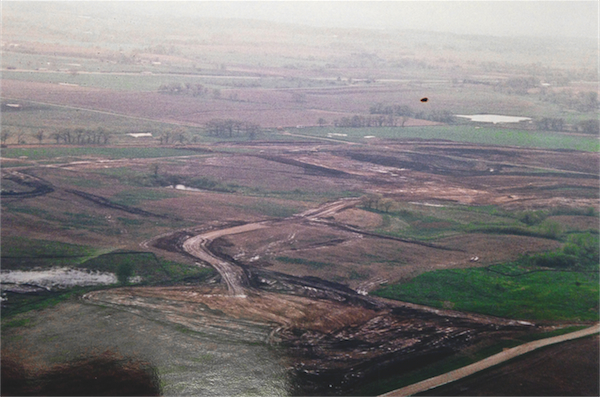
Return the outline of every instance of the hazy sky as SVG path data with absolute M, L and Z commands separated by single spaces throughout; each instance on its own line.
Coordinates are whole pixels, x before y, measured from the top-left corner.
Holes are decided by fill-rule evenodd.
M 127 2 L 126 8 L 130 12 L 143 15 L 195 16 L 265 20 L 328 27 L 351 27 L 381 29 L 410 29 L 484 35 L 511 36 L 578 37 L 598 38 L 599 1 L 479 1 L 475 0 L 461 1 L 300 1 L 276 0 L 272 1 L 149 1 Z M 106 2 L 94 2 L 97 7 L 106 8 L 108 3 L 117 7 L 126 1 L 114 0 Z M 84 8 L 88 1 L 60 2 L 73 4 L 76 8 Z M 12 3 L 32 3 L 25 0 L 20 0 Z
M 228 1 L 206 2 L 194 2 L 194 8 L 206 16 L 246 18 L 336 27 L 348 26 L 353 27 L 446 31 L 458 33 L 495 35 L 502 36 L 529 36 L 598 37 L 598 1 L 358 1 L 354 2 L 340 1 L 246 1 L 240 2 Z

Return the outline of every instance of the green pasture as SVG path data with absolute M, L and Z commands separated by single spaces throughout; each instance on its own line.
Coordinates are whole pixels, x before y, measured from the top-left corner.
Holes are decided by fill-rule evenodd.
M 21 237 L 6 236 L 8 237 L 2 237 L 1 253 L 2 257 L 58 257 L 89 258 L 102 251 L 92 247 L 66 243 L 56 241 L 32 239 Z
M 475 143 L 488 145 L 511 146 L 553 149 L 565 149 L 596 152 L 600 149 L 600 142 L 596 137 L 571 135 L 539 131 L 531 131 L 511 129 L 503 129 L 498 127 L 465 125 L 449 125 L 444 126 L 418 127 L 341 128 L 331 127 L 313 127 L 297 130 L 300 134 L 318 137 L 326 137 L 330 133 L 347 134 L 347 137 L 335 137 L 336 140 L 366 143 L 370 140 L 363 137 L 372 136 L 383 139 L 433 139 Z
M 598 321 L 598 309 L 599 279 L 597 270 L 575 271 L 568 269 L 530 268 L 517 264 L 491 266 L 486 268 L 442 270 L 425 273 L 407 283 L 389 285 L 372 293 L 377 296 L 442 308 L 451 308 L 458 310 L 509 318 L 537 320 L 570 321 Z
M 118 274 L 126 269 L 129 271 L 131 276 L 141 276 L 144 284 L 169 283 L 178 282 L 187 279 L 202 280 L 215 274 L 213 268 L 202 268 L 196 265 L 189 265 L 165 260 L 150 252 L 113 251 L 96 257 L 82 263 L 77 267 L 95 271 L 108 272 Z
M 550 211 L 532 211 L 508 212 L 493 206 L 470 206 L 448 205 L 439 207 L 393 202 L 388 210 L 381 210 L 378 203 L 364 209 L 382 215 L 382 223 L 375 231 L 382 234 L 425 241 L 437 239 L 457 234 L 470 233 L 507 234 L 529 236 L 562 240 L 567 230 L 560 224 L 547 217 L 558 214 L 571 215 L 582 215 L 596 217 L 594 209 L 562 209 L 558 208 Z

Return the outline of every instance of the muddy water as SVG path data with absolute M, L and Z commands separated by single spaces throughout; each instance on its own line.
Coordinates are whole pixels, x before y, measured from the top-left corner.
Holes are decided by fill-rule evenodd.
M 31 319 L 28 326 L 3 331 L 2 356 L 18 355 L 19 359 L 38 365 L 50 365 L 57 362 L 63 362 L 92 353 L 110 351 L 122 356 L 147 361 L 157 368 L 162 388 L 162 395 L 236 396 L 241 395 L 279 396 L 290 395 L 290 384 L 283 361 L 277 350 L 260 343 L 247 343 L 194 332 L 143 316 L 106 307 L 68 302 L 38 313 L 28 313 L 21 315 Z

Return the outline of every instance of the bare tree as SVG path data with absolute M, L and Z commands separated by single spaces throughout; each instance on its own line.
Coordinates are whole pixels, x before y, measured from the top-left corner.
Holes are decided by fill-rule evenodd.
M 17 143 L 20 144 L 25 144 L 26 142 L 24 136 L 25 138 L 25 133 L 23 131 L 19 131 L 17 134 Z
M 41 144 L 42 144 L 43 139 L 45 134 L 45 131 L 43 130 L 38 130 L 38 131 L 35 135 L 40 145 Z
M 51 138 L 55 139 L 56 140 L 56 144 L 59 144 L 61 137 L 61 133 L 59 132 L 55 132 L 51 134 Z
M 11 132 L 6 130 L 7 131 L 3 131 L 0 135 L 0 141 L 3 145 L 7 143 L 6 142 L 12 135 L 12 133 Z
M 82 128 L 76 128 L 74 131 L 75 139 L 77 144 L 78 144 L 82 143 L 83 137 L 85 133 L 85 130 Z

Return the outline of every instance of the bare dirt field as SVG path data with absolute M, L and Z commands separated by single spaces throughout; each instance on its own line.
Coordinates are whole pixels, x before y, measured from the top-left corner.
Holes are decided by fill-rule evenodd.
M 96 320 L 89 303 L 119 314 L 118 321 L 108 320 L 106 335 L 112 335 L 125 321 L 131 329 L 152 329 L 160 348 L 151 352 L 147 343 L 101 340 L 91 344 L 157 366 L 164 394 L 197 393 L 210 389 L 226 394 L 252 390 L 274 394 L 347 394 L 367 383 L 430 365 L 461 352 L 546 329 L 547 323 L 529 325 L 508 319 L 437 310 L 370 297 L 368 293 L 386 284 L 408 281 L 425 272 L 443 269 L 479 267 L 514 260 L 525 254 L 559 249 L 564 243 L 551 234 L 596 229 L 598 201 L 598 162 L 596 153 L 494 147 L 426 140 L 377 140 L 364 145 L 331 141 L 264 141 L 182 146 L 199 154 L 164 157 L 106 159 L 101 155 L 56 159 L 50 164 L 32 157 L 26 167 L 2 171 L 11 186 L 3 195 L 3 236 L 23 236 L 104 247 L 108 249 L 147 250 L 169 259 L 199 266 L 212 265 L 220 274 L 221 284 L 197 284 L 119 288 L 86 293 L 84 303 L 61 305 L 51 310 L 70 310 Z M 88 319 L 77 319 L 70 325 L 80 336 L 40 350 L 31 360 L 43 363 L 40 371 L 50 370 L 52 359 L 63 363 L 79 356 L 88 342 Z M 209 342 L 211 351 L 199 353 L 199 362 L 216 363 L 237 372 L 210 372 L 208 384 L 197 376 L 195 360 L 172 355 L 157 359 L 159 351 L 200 341 L 198 349 Z M 17 343 L 37 335 L 45 341 L 49 327 L 36 325 L 29 328 L 16 328 L 2 348 L 7 357 L 34 349 L 37 341 L 24 346 Z M 236 361 L 247 356 L 232 357 L 233 346 L 244 346 L 245 354 L 269 355 L 268 366 L 251 386 L 240 380 L 253 374 L 253 370 Z M 530 225 L 519 220 L 527 213 L 537 214 L 541 221 Z M 195 251 L 185 245 L 195 237 L 200 242 Z M 218 355 L 222 361 L 203 360 L 204 355 Z M 222 386 L 234 378 L 231 388 Z
M 343 117 L 351 117 L 357 113 L 366 113 L 371 102 L 349 107 L 340 97 L 338 103 L 328 100 L 322 104 L 313 105 L 308 109 L 293 101 L 291 93 L 267 91 L 255 93 L 244 91 L 244 96 L 249 96 L 247 100 L 212 100 L 183 96 L 177 96 L 152 92 L 134 92 L 112 91 L 106 89 L 75 87 L 56 84 L 28 82 L 4 79 L 2 88 L 4 97 L 48 103 L 78 108 L 88 109 L 177 124 L 202 126 L 211 119 L 228 118 L 235 114 L 236 119 L 257 123 L 264 127 L 270 128 L 282 126 L 304 126 L 317 125 L 318 118 L 325 118 L 330 123 Z M 437 125 L 437 123 L 420 120 L 410 121 L 405 125 Z M 223 96 L 235 94 L 235 90 L 228 94 L 225 90 Z
M 594 336 L 547 347 L 511 362 L 459 381 L 424 392 L 417 395 L 444 396 L 495 396 L 499 395 L 510 396 L 526 395 L 537 396 L 557 395 L 566 396 L 598 396 L 599 389 L 597 377 L 589 375 L 599 372 L 599 349 L 598 336 Z
M 88 109 L 177 124 L 202 126 L 211 119 L 235 117 L 237 119 L 257 123 L 264 127 L 293 126 L 316 126 L 319 118 L 325 118 L 329 124 L 335 119 L 366 113 L 378 94 L 378 90 L 363 89 L 366 98 L 359 102 L 349 102 L 346 98 L 356 90 L 342 90 L 336 93 L 329 93 L 322 99 L 316 95 L 310 98 L 310 108 L 303 103 L 299 104 L 293 100 L 292 91 L 254 90 L 243 90 L 243 99 L 230 100 L 224 99 L 219 100 L 163 94 L 155 92 L 135 92 L 113 91 L 105 89 L 11 80 L 3 80 L 3 95 L 9 98 L 56 104 L 71 107 Z M 405 124 L 409 126 L 440 125 L 435 122 L 411 119 Z M 237 90 L 223 90 L 223 98 L 236 94 Z M 418 103 L 419 95 L 415 95 L 415 103 Z
M 62 379 L 79 377 L 92 388 L 109 371 L 145 384 L 149 395 L 319 395 L 378 394 L 450 366 L 474 361 L 507 347 L 595 320 L 597 265 L 594 260 L 600 205 L 600 163 L 594 131 L 597 106 L 596 46 L 590 41 L 491 37 L 427 32 L 303 26 L 254 20 L 207 18 L 200 9 L 172 19 L 158 8 L 107 2 L 101 5 L 10 2 L 3 7 L 2 46 L 2 263 L 17 273 L 1 283 L 3 395 L 8 394 L 5 379 L 21 384 L 29 394 L 44 394 L 61 382 L 63 394 L 86 394 Z M 532 366 L 512 362 L 504 371 L 515 383 L 494 374 L 482 382 L 513 394 L 536 389 L 519 372 L 546 383 L 548 393 L 598 392 L 590 384 L 597 376 L 597 338 L 571 344 L 573 352 L 548 350 Z M 77 285 L 49 291 L 35 275 L 57 272 L 111 275 L 107 285 Z M 377 297 L 383 290 L 409 287 L 425 277 L 439 275 L 438 296 L 423 288 L 402 299 L 430 304 L 436 308 Z M 482 113 L 526 117 L 518 124 L 478 124 L 455 116 Z M 521 281 L 531 273 L 556 283 Z M 454 287 L 474 295 L 449 299 Z M 498 302 L 514 304 L 504 311 L 493 311 Z M 578 371 L 586 381 L 571 389 Z M 470 287 L 464 274 L 479 274 Z M 461 305 L 481 300 L 483 309 Z M 564 261 L 580 261 L 563 271 Z M 506 317 L 461 312 L 452 308 Z M 562 360 L 573 368 L 560 370 Z

